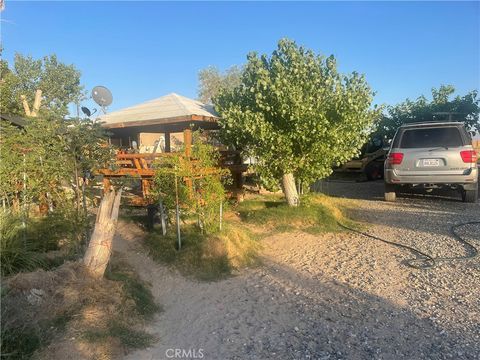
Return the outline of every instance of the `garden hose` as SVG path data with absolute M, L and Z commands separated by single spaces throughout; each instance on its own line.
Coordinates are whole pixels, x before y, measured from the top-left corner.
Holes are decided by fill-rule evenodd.
M 477 248 L 458 234 L 456 230 L 460 227 L 475 224 L 480 224 L 480 221 L 470 221 L 452 225 L 450 231 L 456 240 L 469 250 L 467 255 L 458 257 L 437 257 L 435 258 L 413 247 L 399 243 L 387 240 L 347 226 L 337 221 L 340 226 L 348 230 L 362 235 L 388 244 L 396 247 L 405 249 L 417 255 L 417 258 L 413 259 L 409 259 L 405 261 L 406 265 L 412 268 L 419 269 L 431 269 L 437 266 L 439 262 L 451 262 L 472 259 L 478 256 L 479 252 Z

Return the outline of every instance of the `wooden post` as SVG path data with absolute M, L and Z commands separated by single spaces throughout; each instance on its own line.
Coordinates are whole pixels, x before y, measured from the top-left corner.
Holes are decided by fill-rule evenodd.
M 185 155 L 187 158 L 191 156 L 192 140 L 192 130 L 190 129 L 185 129 L 184 132 L 184 139 L 185 151 Z
M 104 176 L 103 179 L 103 191 L 104 195 L 107 194 L 111 187 L 111 184 L 110 179 Z
M 233 189 L 236 200 L 239 203 L 244 201 L 244 192 L 243 188 L 244 178 L 243 173 L 240 171 L 232 171 L 232 175 L 234 182 L 233 186 L 234 185 Z
M 84 263 L 93 275 L 99 278 L 103 277 L 106 268 L 110 259 L 112 248 L 112 243 L 115 231 L 118 216 L 122 190 L 120 189 L 116 195 L 115 190 L 113 190 L 105 195 L 102 200 L 98 211 L 94 230 L 90 240 L 90 242 L 83 260 Z
M 185 128 L 184 133 L 185 156 L 187 162 L 191 165 L 190 161 L 192 144 L 192 133 L 191 129 L 186 129 Z M 187 177 L 186 179 L 185 177 L 185 182 L 187 186 L 189 192 L 189 196 L 192 197 L 193 195 L 193 183 L 192 179 Z
M 142 190 L 142 194 L 144 199 L 146 199 L 150 192 L 150 181 L 147 179 L 143 179 L 141 180 Z
M 164 133 L 165 139 L 165 152 L 170 153 L 171 151 L 170 132 L 166 132 Z

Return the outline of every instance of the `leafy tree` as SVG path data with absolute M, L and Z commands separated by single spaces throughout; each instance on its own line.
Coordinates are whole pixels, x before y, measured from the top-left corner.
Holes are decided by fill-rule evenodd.
M 104 167 L 112 156 L 111 150 L 106 141 L 104 130 L 99 124 L 88 119 L 68 121 L 47 119 L 41 118 L 32 119 L 23 130 L 2 122 L 2 130 L 0 140 L 0 145 L 2 149 L 0 168 L 0 187 L 2 191 L 1 196 L 5 203 L 11 205 L 15 210 L 20 211 L 19 204 L 48 203 L 52 206 L 58 204 L 75 203 L 78 210 L 80 203 L 80 198 L 78 177 L 82 177 L 87 172 L 92 172 L 100 167 Z M 71 193 L 76 194 L 74 198 Z
M 80 212 L 83 188 L 78 178 L 106 165 L 113 155 L 106 141 L 105 131 L 99 124 L 88 119 L 63 120 L 68 113 L 68 104 L 82 98 L 82 88 L 79 81 L 80 73 L 71 65 L 63 65 L 53 56 L 37 60 L 17 54 L 14 65 L 11 69 L 6 61 L 0 61 L 0 112 L 25 116 L 20 96 L 25 94 L 31 107 L 37 88 L 43 91 L 43 99 L 38 116 L 29 118 L 25 127 L 20 129 L 2 120 L 0 131 L 0 195 L 3 209 L 2 214 L 0 244 L 2 274 L 25 270 L 30 270 L 40 265 L 42 257 L 40 252 L 58 248 L 60 239 L 63 249 L 73 253 L 78 252 L 81 241 L 85 236 L 88 225 L 87 212 Z M 31 205 L 39 205 L 42 213 L 49 209 L 47 216 L 29 218 Z M 93 191 L 84 191 L 85 199 L 92 198 Z M 85 186 L 86 190 L 91 190 L 91 186 Z
M 290 40 L 282 39 L 271 56 L 250 53 L 241 80 L 241 84 L 233 89 L 222 89 L 221 93 L 214 99 L 214 103 L 221 116 L 220 124 L 222 140 L 249 155 L 257 158 L 257 170 L 266 184 L 275 185 L 280 183 L 289 205 L 294 206 L 300 202 L 295 184 L 295 177 L 307 184 L 330 174 L 333 166 L 340 164 L 348 160 L 357 153 L 359 148 L 366 140 L 375 121 L 380 116 L 380 109 L 372 108 L 373 93 L 363 76 L 355 72 L 345 76 L 338 72 L 335 58 L 319 56 Z
M 240 81 L 242 69 L 237 66 L 232 66 L 223 73 L 219 71 L 217 67 L 210 66 L 199 71 L 199 88 L 198 92 L 199 100 L 205 103 L 212 103 L 212 99 L 223 89 L 232 89 L 240 84 Z
M 52 116 L 65 117 L 68 113 L 68 105 L 73 102 L 77 102 L 83 98 L 83 88 L 80 83 L 80 72 L 72 65 L 67 65 L 58 61 L 56 55 L 46 56 L 41 59 L 34 59 L 29 56 L 24 56 L 16 53 L 15 57 L 13 67 L 9 67 L 7 62 L 2 60 L 0 66 L 0 112 L 5 113 L 24 115 L 24 112 L 20 96 L 24 94 L 31 107 L 37 89 L 42 90 L 42 95 L 43 99 L 42 103 L 44 116 Z
M 57 184 L 64 178 L 65 167 L 61 160 L 62 146 L 61 138 L 57 134 L 60 123 L 39 120 L 29 124 L 25 130 L 2 123 L 2 131 L 0 141 L 2 149 L 2 160 L 0 166 L 0 186 L 3 191 L 2 198 L 16 210 L 20 210 L 19 206 L 21 202 L 25 205 L 38 199 L 48 193 L 56 195 L 55 186 L 50 187 L 50 185 Z M 57 163 L 52 164 L 52 160 Z
M 20 113 L 20 108 L 19 108 L 15 98 L 14 89 L 16 86 L 17 79 L 12 72 L 8 65 L 8 62 L 2 59 L 0 61 L 0 113 Z
M 480 126 L 479 117 L 480 111 L 478 93 L 476 90 L 470 92 L 463 96 L 457 96 L 451 100 L 451 97 L 455 91 L 454 87 L 450 85 L 443 85 L 438 89 L 432 88 L 432 99 L 430 102 L 425 96 L 421 96 L 413 101 L 408 99 L 401 103 L 387 108 L 387 112 L 383 117 L 378 127 L 378 134 L 388 139 L 392 139 L 398 127 L 405 123 L 437 120 L 440 121 L 450 120 L 464 122 L 468 131 L 480 131 Z
M 31 107 L 37 89 L 42 90 L 42 100 L 39 117 L 30 118 L 26 127 L 21 129 L 2 123 L 0 143 L 2 150 L 2 162 L 0 166 L 0 183 L 3 200 L 18 210 L 20 202 L 35 203 L 69 203 L 70 192 L 65 190 L 69 187 L 75 195 L 77 211 L 80 203 L 79 177 L 105 164 L 111 157 L 111 150 L 105 140 L 105 131 L 100 125 L 88 119 L 76 119 L 65 121 L 64 117 L 68 114 L 68 104 L 81 100 L 83 88 L 80 83 L 80 72 L 72 65 L 66 65 L 60 62 L 54 54 L 37 60 L 17 54 L 12 68 L 6 61 L 1 61 L 0 68 L 1 112 L 25 116 L 20 95 L 25 95 Z

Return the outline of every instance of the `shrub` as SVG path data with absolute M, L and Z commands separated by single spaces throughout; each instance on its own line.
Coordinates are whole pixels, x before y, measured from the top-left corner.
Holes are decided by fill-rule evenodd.
M 153 193 L 155 200 L 161 199 L 169 214 L 169 219 L 175 219 L 175 213 L 177 197 L 180 205 L 183 220 L 190 217 L 196 220 L 202 231 L 212 233 L 219 230 L 219 215 L 220 205 L 225 203 L 226 194 L 223 183 L 229 182 L 229 170 L 218 168 L 219 158 L 219 153 L 217 149 L 201 140 L 200 135 L 197 131 L 194 135 L 194 141 L 191 158 L 187 158 L 181 153 L 168 157 L 162 158 L 155 163 L 155 172 Z

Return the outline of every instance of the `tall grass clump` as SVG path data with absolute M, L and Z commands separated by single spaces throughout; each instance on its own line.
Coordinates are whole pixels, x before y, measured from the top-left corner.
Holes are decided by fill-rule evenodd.
M 223 231 L 207 234 L 198 232 L 195 225 L 182 225 L 182 248 L 178 251 L 177 239 L 174 233 L 170 231 L 165 237 L 156 231 L 147 235 L 145 242 L 150 254 L 155 260 L 169 265 L 177 269 L 183 274 L 200 280 L 211 281 L 218 280 L 230 276 L 234 271 L 243 267 L 255 265 L 258 261 L 258 253 L 260 246 L 257 240 L 250 230 L 237 221 L 229 221 L 224 223 Z
M 243 222 L 256 225 L 262 228 L 266 233 L 299 230 L 315 234 L 325 232 L 338 232 L 343 230 L 339 223 L 354 227 L 356 225 L 344 215 L 344 205 L 335 199 L 321 194 L 309 194 L 302 197 L 299 207 L 291 207 L 286 204 L 280 196 L 257 196 L 238 205 L 237 210 Z
M 27 271 L 43 266 L 42 258 L 36 250 L 36 244 L 27 238 L 26 227 L 23 226 L 21 217 L 15 215 L 8 212 L 0 213 L 0 249 L 1 275 L 3 276 L 15 273 L 21 271 Z
M 5 276 L 24 271 L 30 271 L 40 268 L 49 268 L 55 265 L 56 260 L 47 256 L 49 251 L 62 249 L 63 257 L 69 258 L 79 254 L 80 249 L 88 223 L 88 219 L 82 215 L 78 216 L 73 209 L 58 209 L 44 217 L 24 218 L 22 214 L 8 211 L 0 213 L 0 245 L 1 275 Z

